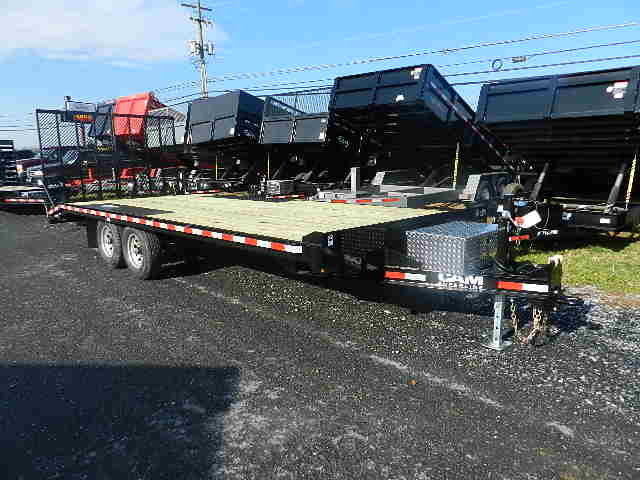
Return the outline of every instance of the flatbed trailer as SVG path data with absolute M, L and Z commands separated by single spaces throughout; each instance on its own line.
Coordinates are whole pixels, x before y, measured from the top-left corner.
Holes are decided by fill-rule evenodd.
M 46 192 L 42 187 L 13 185 L 7 185 L 5 186 L 0 186 L 0 207 L 19 207 L 39 205 L 45 206 L 48 202 L 46 196 Z
M 510 257 L 509 222 L 505 222 L 488 235 L 496 241 L 495 261 L 471 274 L 458 274 L 456 269 L 447 267 L 447 257 L 460 264 L 464 252 L 448 246 L 445 238 L 445 250 L 440 269 L 428 268 L 434 262 L 419 263 L 407 253 L 408 236 L 439 225 L 461 225 L 466 228 L 488 228 L 486 224 L 479 223 L 472 209 L 451 212 L 435 209 L 394 209 L 374 206 L 322 203 L 299 200 L 280 203 L 193 194 L 59 204 L 48 210 L 50 219 L 68 219 L 82 222 L 86 227 L 89 247 L 98 249 L 100 257 L 112 268 L 127 266 L 138 279 L 153 279 L 160 270 L 164 251 L 172 247 L 201 253 L 220 246 L 234 247 L 272 255 L 281 261 L 319 276 L 341 276 L 375 278 L 386 284 L 404 288 L 487 293 L 496 296 L 492 341 L 486 346 L 498 350 L 505 348 L 503 318 L 505 299 L 523 298 L 531 302 L 534 313 L 534 328 L 527 338 L 530 343 L 543 333 L 548 313 L 562 297 L 560 281 L 561 267 L 559 261 L 523 269 Z

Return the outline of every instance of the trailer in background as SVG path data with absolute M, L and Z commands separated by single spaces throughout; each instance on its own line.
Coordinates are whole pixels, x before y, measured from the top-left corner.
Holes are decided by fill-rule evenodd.
M 39 205 L 44 206 L 46 203 L 46 191 L 40 186 L 34 186 L 24 185 L 19 175 L 17 161 L 18 153 L 14 150 L 14 140 L 0 140 L 0 208 L 19 207 L 30 207 Z
M 541 216 L 548 219 L 547 229 L 582 228 L 614 232 L 631 229 L 640 224 L 640 206 L 638 164 L 638 150 L 640 146 L 640 66 L 615 69 L 497 81 L 484 85 L 481 91 L 476 120 L 490 130 L 509 150 L 509 155 L 528 167 L 520 179 L 519 194 L 537 203 Z
M 463 185 L 470 174 L 487 171 L 491 159 L 500 164 L 500 157 L 491 151 L 489 156 L 483 142 L 485 138 L 474 123 L 474 111 L 438 72 L 433 65 L 419 65 L 335 78 L 330 104 L 331 119 L 347 125 L 357 133 L 358 137 L 351 151 L 354 166 L 360 167 L 360 178 L 354 182 L 349 177 L 350 190 L 320 192 L 319 199 L 324 201 L 385 202 L 389 205 L 402 206 L 419 206 L 435 201 L 451 201 L 457 199 L 459 186 Z
M 330 116 L 329 109 L 331 89 L 323 88 L 274 95 L 266 97 L 262 120 L 260 143 L 265 147 L 266 163 L 265 181 L 262 190 L 268 195 L 300 194 L 307 196 L 316 194 L 319 190 L 341 187 L 349 173 L 349 169 L 353 160 L 350 148 L 358 141 L 354 131 Z
M 0 140 L 0 186 L 7 185 L 18 185 L 18 176 L 16 166 L 16 154 L 13 140 Z
M 161 174 L 163 169 L 175 168 L 178 161 L 176 154 L 175 132 L 172 117 L 114 113 L 114 108 L 106 105 L 94 113 L 82 112 L 76 113 L 63 110 L 36 110 L 36 119 L 41 152 L 40 166 L 27 168 L 27 178 L 31 178 L 31 184 L 44 184 L 49 195 L 49 200 L 55 204 L 72 197 L 87 199 L 87 195 L 96 195 L 99 199 L 106 195 L 121 196 L 140 190 L 160 192 L 168 188 L 175 187 L 176 179 L 166 179 Z
M 261 166 L 256 164 L 262 157 L 258 142 L 264 102 L 260 99 L 243 91 L 235 91 L 214 97 L 197 99 L 190 103 L 187 114 L 184 150 L 196 168 L 212 170 L 212 185 L 228 190 L 246 189 L 248 185 L 255 184 Z

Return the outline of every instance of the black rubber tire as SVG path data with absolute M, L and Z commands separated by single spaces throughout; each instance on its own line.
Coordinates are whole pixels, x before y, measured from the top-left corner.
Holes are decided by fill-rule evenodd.
M 128 227 L 124 229 L 122 236 L 122 244 L 124 252 L 124 256 L 127 266 L 134 276 L 139 279 L 146 280 L 156 278 L 161 268 L 162 256 L 162 246 L 159 238 L 156 234 L 133 228 Z M 132 250 L 137 250 L 135 257 L 132 257 Z M 131 246 L 131 243 L 135 242 L 136 247 Z
M 121 229 L 119 226 L 102 221 L 97 223 L 97 229 L 96 233 L 98 252 L 102 260 L 111 268 L 122 268 L 126 266 L 123 252 L 121 234 Z M 111 238 L 111 245 L 105 245 L 105 238 L 108 234 Z
M 503 194 L 510 194 L 517 195 L 521 193 L 524 193 L 524 188 L 521 184 L 517 183 L 509 183 L 504 187 Z

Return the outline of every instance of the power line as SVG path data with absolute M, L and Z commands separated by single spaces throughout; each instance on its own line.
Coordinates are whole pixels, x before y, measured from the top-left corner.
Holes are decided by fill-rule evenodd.
M 498 60 L 507 60 L 517 58 L 525 58 L 519 61 L 526 61 L 534 57 L 553 54 L 566 53 L 604 47 L 624 45 L 636 43 L 640 42 L 640 40 L 630 40 L 632 41 L 613 42 L 568 49 L 544 51 L 524 54 L 516 56 L 503 57 L 469 61 L 456 64 L 440 65 L 435 65 L 439 68 L 464 65 L 477 63 L 490 62 Z M 216 90 L 216 92 L 227 92 L 239 89 L 250 91 L 267 87 L 278 86 L 295 85 L 328 81 L 333 82 L 334 78 L 321 79 L 295 82 L 290 82 L 274 84 L 269 84 L 251 87 L 220 90 Z M 167 102 L 189 98 L 200 94 L 196 92 L 194 93 L 168 99 L 164 100 Z M 463 73 L 443 74 L 444 77 L 453 76 L 475 75 L 479 72 L 461 72 Z M 509 69 L 500 68 L 485 72 L 490 73 L 502 71 L 509 71 Z M 604 59 L 590 59 L 589 62 L 607 61 L 605 57 Z M 458 83 L 453 85 L 475 84 L 476 82 Z M 545 65 L 539 66 L 530 66 L 527 68 L 543 68 Z M 626 58 L 628 57 L 611 57 L 611 59 Z
M 444 75 L 446 77 L 464 76 L 495 73 L 502 72 L 527 70 L 581 64 L 640 58 L 640 54 L 634 55 L 618 56 L 581 60 L 577 60 L 532 66 L 514 67 L 497 70 L 489 70 L 457 73 Z M 474 85 L 498 82 L 505 79 L 498 80 L 488 80 L 451 83 L 452 86 Z M 242 89 L 248 91 L 258 91 L 262 92 L 266 91 L 281 90 L 278 88 L 270 88 L 251 87 Z M 24 128 L 26 129 L 10 130 L 0 129 L 0 132 L 15 132 L 38 131 L 34 128 Z M 176 100 L 197 95 L 196 93 L 175 98 L 166 101 Z M 181 102 L 167 105 L 168 106 L 176 106 L 192 102 L 191 100 Z M 332 85 L 321 85 L 314 88 L 328 88 Z M 303 83 L 307 82 L 290 82 L 290 84 Z M 227 92 L 232 90 L 219 90 L 219 92 Z M 317 82 L 322 81 L 320 78 Z
M 509 71 L 516 71 L 540 68 L 544 68 L 580 64 L 599 62 L 636 58 L 640 58 L 640 54 L 633 55 L 610 57 L 594 59 L 578 60 L 533 66 L 514 67 L 498 70 L 488 70 L 472 72 L 468 72 L 443 75 L 447 77 L 464 76 L 491 73 L 495 73 Z
M 517 61 L 527 61 L 534 57 L 549 55 L 582 51 L 598 48 L 616 46 L 628 45 L 640 42 L 640 38 L 636 40 L 613 42 L 566 49 L 554 50 L 550 50 L 539 52 L 516 55 L 512 55 L 504 57 L 490 58 L 466 61 L 452 64 L 435 65 L 440 68 L 454 67 L 489 62 L 493 62 L 497 60 L 509 60 L 516 61 L 513 59 L 521 58 L 523 59 Z
M 333 82 L 335 80 L 332 78 L 324 78 L 326 79 L 321 79 L 302 81 L 297 81 L 271 84 L 261 85 L 250 87 L 228 89 L 218 90 L 213 90 L 213 92 L 230 92 L 236 90 L 254 91 L 260 89 L 268 89 L 269 87 L 292 86 L 308 84 L 312 83 L 325 82 Z M 189 94 L 178 97 L 170 98 L 163 101 L 169 102 L 199 95 L 199 92 L 195 92 L 190 94 Z M 324 85 L 320 86 L 316 88 L 325 87 Z
M 537 34 L 521 38 L 480 43 L 458 47 L 419 51 L 398 55 L 351 60 L 346 62 L 295 67 L 263 72 L 237 73 L 226 74 L 209 79 L 209 83 L 238 79 L 254 78 L 328 69 L 387 61 L 436 54 L 444 55 L 473 49 L 527 42 L 537 40 L 571 36 L 587 33 L 639 26 L 640 22 L 633 21 L 620 24 L 607 25 L 577 29 L 565 32 L 546 34 Z M 184 83 L 153 90 L 157 92 L 186 88 L 196 85 L 196 82 L 184 82 Z

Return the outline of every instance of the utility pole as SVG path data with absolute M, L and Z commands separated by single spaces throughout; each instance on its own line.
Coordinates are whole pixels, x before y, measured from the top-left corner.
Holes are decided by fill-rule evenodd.
M 205 43 L 203 30 L 205 26 L 213 24 L 202 16 L 202 11 L 212 11 L 212 9 L 202 6 L 200 0 L 198 0 L 197 5 L 182 3 L 181 6 L 193 9 L 197 11 L 197 17 L 189 17 L 197 26 L 198 36 L 198 40 L 194 40 L 190 41 L 190 50 L 192 55 L 196 55 L 198 58 L 197 62 L 199 65 L 201 76 L 201 93 L 203 98 L 208 98 L 206 61 L 205 54 L 212 55 L 214 54 L 214 47 L 212 43 Z

